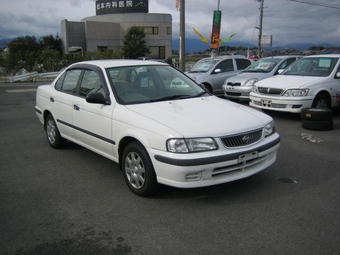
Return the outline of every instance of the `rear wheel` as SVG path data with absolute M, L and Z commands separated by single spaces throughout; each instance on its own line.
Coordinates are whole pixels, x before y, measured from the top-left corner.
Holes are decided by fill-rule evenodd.
M 124 172 L 124 177 L 127 184 L 131 191 L 136 194 L 145 197 L 150 196 L 156 193 L 159 185 L 157 181 L 155 172 L 152 163 L 146 150 L 140 143 L 136 142 L 132 142 L 126 147 L 123 153 L 122 162 L 122 168 Z
M 62 138 L 56 124 L 54 119 L 51 114 L 47 116 L 45 122 L 45 129 L 48 142 L 49 143 L 51 147 L 58 149 L 62 148 L 65 144 L 66 143 L 66 139 Z

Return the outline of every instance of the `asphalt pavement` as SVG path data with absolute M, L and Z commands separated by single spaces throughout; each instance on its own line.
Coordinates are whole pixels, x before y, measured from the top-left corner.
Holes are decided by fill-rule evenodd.
M 276 163 L 264 171 L 245 179 L 217 186 L 195 189 L 179 189 L 163 186 L 158 195 L 150 198 L 142 198 L 131 193 L 125 183 L 117 164 L 71 142 L 62 150 L 52 149 L 47 143 L 43 127 L 36 117 L 34 110 L 36 83 L 0 84 L 0 254 L 15 255 L 42 254 L 71 255 L 141 254 L 148 255 L 171 254 L 285 255 L 289 254 L 310 255 L 340 255 L 340 117 L 338 113 L 333 115 L 334 127 L 332 131 L 311 131 L 302 129 L 300 115 L 268 112 L 275 119 L 277 130 L 281 136 L 281 145 Z

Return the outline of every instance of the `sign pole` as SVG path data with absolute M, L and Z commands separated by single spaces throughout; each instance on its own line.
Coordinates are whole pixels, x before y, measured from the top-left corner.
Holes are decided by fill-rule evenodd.
M 185 0 L 180 0 L 180 43 L 179 62 L 179 67 L 180 71 L 185 72 Z

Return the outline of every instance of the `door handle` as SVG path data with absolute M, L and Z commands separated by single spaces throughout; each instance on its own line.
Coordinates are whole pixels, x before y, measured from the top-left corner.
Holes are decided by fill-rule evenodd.
M 54 98 L 52 97 L 50 97 L 50 102 L 54 102 Z
M 74 106 L 74 110 L 75 110 L 79 111 L 80 109 L 79 105 L 74 104 L 73 108 Z

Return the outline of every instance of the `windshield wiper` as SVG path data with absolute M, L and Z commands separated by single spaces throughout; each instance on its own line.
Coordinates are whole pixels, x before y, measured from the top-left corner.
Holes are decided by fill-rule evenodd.
M 199 70 L 195 70 L 193 71 L 189 71 L 189 73 L 205 73 L 206 71 Z
M 177 95 L 172 95 L 159 98 L 155 99 L 151 99 L 150 102 L 154 102 L 165 101 L 169 100 L 182 99 L 193 97 L 190 95 L 185 95 L 179 94 Z

